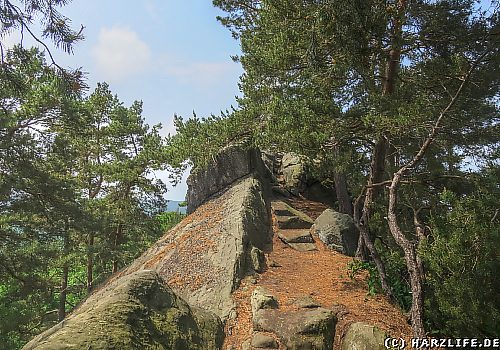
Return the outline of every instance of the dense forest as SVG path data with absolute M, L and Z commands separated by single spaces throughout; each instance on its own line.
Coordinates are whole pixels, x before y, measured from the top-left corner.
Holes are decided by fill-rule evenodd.
M 500 89 L 500 14 L 498 1 L 446 0 L 213 0 L 214 5 L 224 11 L 219 20 L 241 45 L 241 55 L 232 58 L 243 66 L 237 108 L 204 118 L 175 118 L 177 134 L 162 138 L 158 127 L 145 124 L 140 101 L 126 107 L 104 82 L 89 92 L 82 72 L 60 68 L 44 42 L 52 42 L 61 50 L 68 52 L 83 39 L 82 32 L 73 30 L 59 10 L 67 1 L 8 0 L 0 2 L 1 36 L 19 29 L 41 44 L 41 49 L 18 46 L 9 49 L 1 42 L 0 93 L 0 346 L 13 350 L 64 317 L 101 282 L 134 259 L 183 216 L 178 213 L 163 213 L 165 185 L 153 175 L 155 171 L 169 169 L 177 180 L 186 168 L 206 166 L 224 146 L 244 140 L 246 145 L 276 152 L 295 152 L 313 159 L 312 173 L 335 190 L 338 210 L 353 217 L 360 234 L 357 256 L 360 268 L 368 270 L 374 292 L 385 294 L 409 314 L 415 336 L 500 337 L 500 259 L 498 251 L 500 244 Z M 33 18 L 42 18 L 42 35 L 32 32 Z

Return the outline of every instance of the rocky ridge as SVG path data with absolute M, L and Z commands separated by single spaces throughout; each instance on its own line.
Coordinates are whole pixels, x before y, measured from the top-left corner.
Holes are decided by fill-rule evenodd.
M 32 340 L 24 349 L 225 349 L 229 350 L 273 348 L 282 349 L 378 349 L 381 335 L 404 336 L 411 333 L 405 317 L 382 296 L 366 296 L 366 276 L 348 277 L 347 265 L 352 259 L 343 254 L 352 251 L 356 233 L 349 229 L 349 219 L 335 214 L 332 219 L 327 205 L 302 198 L 303 182 L 294 190 L 282 184 L 283 174 L 276 173 L 281 157 L 264 156 L 257 150 L 230 146 L 206 170 L 193 172 L 189 181 L 190 215 L 165 235 L 132 264 L 112 277 L 61 323 Z M 269 191 L 273 185 L 282 189 Z

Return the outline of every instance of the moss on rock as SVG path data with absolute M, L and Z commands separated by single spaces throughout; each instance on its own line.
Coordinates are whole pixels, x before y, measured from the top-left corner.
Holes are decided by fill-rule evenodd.
M 116 349 L 125 350 L 140 349 L 207 350 L 220 349 L 224 337 L 222 324 L 218 317 L 211 313 L 190 307 L 167 287 L 154 271 L 144 270 L 117 279 L 92 295 L 64 321 L 33 339 L 22 349 L 51 350 L 59 349 L 106 350 Z

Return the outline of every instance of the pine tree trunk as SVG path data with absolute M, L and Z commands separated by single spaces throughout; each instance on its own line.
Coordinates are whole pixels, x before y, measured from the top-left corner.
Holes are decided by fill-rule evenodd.
M 68 284 L 69 266 L 67 258 L 69 253 L 69 231 L 68 233 L 69 225 L 66 221 L 64 235 L 63 258 L 65 259 L 62 267 L 61 288 L 59 299 L 58 316 L 58 320 L 61 321 L 65 318 L 66 314 L 66 305 Z
M 403 249 L 405 261 L 410 278 L 410 285 L 412 293 L 411 319 L 413 331 L 415 337 L 425 337 L 425 332 L 423 317 L 423 291 L 422 287 L 423 277 L 423 273 L 421 263 L 416 250 L 416 244 L 407 238 L 402 231 L 397 221 L 396 209 L 397 199 L 397 188 L 402 176 L 403 171 L 400 169 L 394 176 L 389 191 L 388 220 L 391 233 L 395 239 L 397 244 Z
M 388 220 L 389 228 L 396 242 L 403 250 L 408 272 L 410 276 L 410 285 L 412 292 L 411 321 L 414 334 L 415 337 L 425 337 L 425 332 L 423 318 L 423 292 L 422 288 L 423 274 L 421 263 L 416 250 L 416 244 L 408 239 L 402 231 L 398 223 L 396 214 L 397 194 L 399 184 L 403 175 L 410 167 L 406 166 L 399 169 L 392 177 L 391 185 L 389 189 L 388 210 Z M 396 80 L 399 69 L 401 56 L 401 50 L 398 42 L 401 38 L 402 34 L 403 19 L 405 14 L 406 0 L 399 0 L 397 4 L 398 13 L 395 15 L 393 25 L 393 41 L 386 67 L 386 77 L 383 88 L 383 95 L 391 95 L 395 91 L 396 85 Z M 419 161 L 417 156 L 413 161 L 414 165 Z
M 58 316 L 58 320 L 61 321 L 65 318 L 66 314 L 66 312 L 65 307 L 66 309 L 67 292 L 68 282 L 69 268 L 67 263 L 65 263 L 63 267 L 61 283 L 61 290 L 59 299 Z
M 346 176 L 344 172 L 339 172 L 334 169 L 333 174 L 335 189 L 338 205 L 338 209 L 340 213 L 349 214 L 347 215 L 353 216 L 353 211 L 352 200 L 349 194 Z M 337 145 L 333 145 L 333 151 L 334 157 L 338 157 L 339 153 L 339 148 Z
M 119 223 L 115 232 L 114 243 L 114 247 L 115 253 L 118 252 L 118 248 L 122 237 L 123 231 L 123 226 L 121 222 L 120 225 Z M 113 259 L 112 266 L 112 273 L 116 273 L 118 270 L 118 260 L 116 257 Z
M 88 243 L 87 264 L 86 268 L 87 272 L 87 292 L 89 295 L 92 291 L 93 287 L 93 256 L 94 240 L 95 236 L 93 232 L 89 233 Z
M 376 266 L 380 278 L 381 286 L 385 294 L 392 298 L 392 292 L 387 281 L 387 277 L 383 263 L 374 245 L 369 233 L 369 221 L 371 216 L 374 199 L 378 188 L 371 185 L 378 183 L 382 177 L 384 169 L 386 148 L 386 141 L 384 137 L 381 137 L 377 142 L 373 152 L 367 189 L 366 190 L 362 212 L 360 218 L 356 217 L 357 226 L 360 233 L 360 238 L 358 242 L 358 249 L 356 255 L 359 258 L 363 258 L 365 246 Z
M 334 172 L 334 179 L 336 194 L 337 199 L 339 208 L 339 212 L 347 214 L 353 216 L 353 209 L 350 194 L 349 196 L 346 177 L 344 173 Z

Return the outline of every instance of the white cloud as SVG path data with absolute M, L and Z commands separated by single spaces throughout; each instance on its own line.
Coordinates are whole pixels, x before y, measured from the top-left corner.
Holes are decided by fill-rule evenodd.
M 98 70 L 105 80 L 114 81 L 122 80 L 126 78 L 143 72 L 149 68 L 151 59 L 151 50 L 147 44 L 140 39 L 137 33 L 127 28 L 119 27 L 112 27 L 111 29 L 103 28 L 100 31 L 97 44 L 92 48 L 92 55 L 95 61 Z

